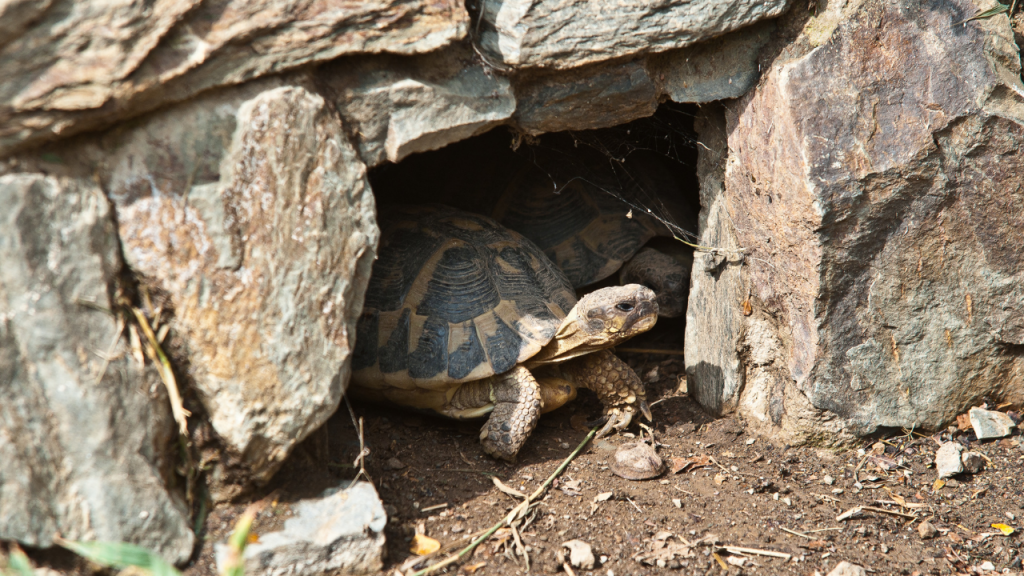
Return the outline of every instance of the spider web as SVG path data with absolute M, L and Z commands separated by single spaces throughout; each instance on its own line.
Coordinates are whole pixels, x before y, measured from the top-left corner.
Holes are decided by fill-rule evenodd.
M 552 193 L 558 194 L 571 183 L 580 181 L 593 191 L 599 191 L 620 201 L 624 212 L 631 215 L 643 213 L 655 218 L 667 228 L 673 237 L 692 245 L 696 240 L 697 215 L 699 211 L 699 184 L 696 177 L 697 139 L 693 126 L 696 109 L 690 106 L 667 104 L 661 106 L 653 116 L 610 128 L 547 134 L 534 138 L 513 139 L 512 148 L 521 161 L 531 164 L 542 172 L 550 182 Z

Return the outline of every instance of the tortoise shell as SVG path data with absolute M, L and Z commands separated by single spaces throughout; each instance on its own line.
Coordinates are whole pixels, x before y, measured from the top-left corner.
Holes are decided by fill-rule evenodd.
M 440 205 L 395 207 L 380 214 L 381 240 L 357 330 L 352 380 L 362 387 L 445 390 L 457 384 L 503 373 L 536 354 L 550 341 L 577 299 L 565 275 L 530 241 L 489 218 Z
M 544 169 L 534 165 L 526 166 L 514 176 L 497 201 L 491 214 L 498 222 L 530 239 L 564 272 L 574 287 L 586 286 L 612 275 L 649 240 L 656 236 L 671 236 L 670 231 L 656 219 L 645 212 L 644 206 L 658 205 L 658 199 L 650 196 L 652 190 L 663 190 L 673 182 L 672 176 L 657 163 L 638 156 L 627 163 L 631 170 L 613 171 L 604 157 L 588 160 L 585 171 L 576 164 L 561 168 L 549 166 Z M 556 187 L 558 182 L 567 182 L 560 188 Z

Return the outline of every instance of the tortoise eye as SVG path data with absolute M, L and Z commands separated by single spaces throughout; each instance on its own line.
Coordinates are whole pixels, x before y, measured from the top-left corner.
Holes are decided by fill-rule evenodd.
M 634 311 L 634 304 L 630 302 L 622 302 L 618 304 L 617 303 L 616 308 L 621 311 L 626 312 Z

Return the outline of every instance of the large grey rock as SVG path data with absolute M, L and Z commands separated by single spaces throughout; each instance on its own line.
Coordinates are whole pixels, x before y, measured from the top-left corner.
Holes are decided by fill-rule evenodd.
M 1024 260 L 1014 246 L 1024 243 L 1024 172 L 1008 168 L 1024 163 L 1024 89 L 1012 33 L 1004 15 L 952 26 L 977 11 L 970 2 L 921 7 L 915 3 L 868 1 L 831 7 L 840 13 L 820 17 L 834 28 L 813 25 L 771 69 L 755 90 L 727 109 L 728 156 L 722 201 L 738 245 L 746 249 L 741 277 L 733 280 L 731 306 L 751 305 L 740 330 L 718 331 L 714 314 L 693 329 L 703 344 L 721 351 L 723 358 L 686 357 L 691 386 L 722 391 L 706 405 L 734 408 L 770 429 L 783 429 L 787 440 L 834 442 L 838 427 L 865 434 L 881 426 L 938 429 L 984 396 L 1018 402 L 1024 399 L 1024 316 L 1018 303 L 1024 300 Z M 719 370 L 735 380 L 726 387 L 702 381 L 701 374 Z M 775 358 L 768 364 L 744 356 L 765 343 Z M 696 284 L 691 304 L 710 295 Z M 736 313 L 731 309 L 722 314 L 732 324 Z
M 285 521 L 283 530 L 260 535 L 259 541 L 246 547 L 243 558 L 246 575 L 260 575 L 297 574 L 312 575 L 335 573 L 351 575 L 376 574 L 382 569 L 385 546 L 384 528 L 387 521 L 385 509 L 371 483 L 359 482 L 344 489 L 330 489 L 317 498 L 302 500 L 289 505 L 292 516 Z M 227 550 L 226 545 L 218 544 L 215 550 L 218 566 L 223 566 Z
M 997 411 L 992 411 L 974 407 L 969 410 L 969 419 L 973 429 L 978 439 L 982 440 L 986 439 L 1001 438 L 1010 435 L 1015 425 L 1014 421 L 1005 413 Z
M 189 373 L 216 433 L 256 483 L 268 480 L 296 443 L 324 423 L 335 410 L 348 380 L 351 349 L 377 240 L 373 198 L 366 181 L 365 169 L 345 135 L 341 122 L 321 97 L 297 84 L 241 87 L 153 117 L 102 139 L 107 185 L 115 202 L 125 258 L 147 288 L 168 295 L 175 311 L 174 330 L 184 343 Z M 214 498 L 231 498 L 235 489 L 215 483 Z
M 482 49 L 496 64 L 517 68 L 536 67 L 566 69 L 627 56 L 664 51 L 697 43 L 783 13 L 790 3 L 786 0 L 738 0 L 693 2 L 689 0 L 624 0 L 616 2 L 595 2 L 588 0 L 483 0 L 480 44 Z
M 519 129 L 531 135 L 567 130 L 580 130 L 610 127 L 653 114 L 658 104 L 658 92 L 641 58 L 633 61 L 593 65 L 574 70 L 526 74 L 515 77 L 514 87 L 516 98 L 514 122 Z
M 758 59 L 760 50 L 769 41 L 774 25 L 770 22 L 764 22 L 685 48 L 648 56 L 648 67 L 658 84 L 658 91 L 674 101 L 682 103 L 703 103 L 740 97 L 753 87 L 760 77 Z
M 324 61 L 346 54 L 385 52 L 407 54 L 426 53 L 465 36 L 469 19 L 462 2 L 451 0 L 362 0 L 324 3 L 311 0 L 260 0 L 246 3 L 227 0 L 160 0 L 155 2 L 56 0 L 40 2 L 6 1 L 0 8 L 0 106 L 0 154 L 18 146 L 103 125 L 169 102 L 181 101 L 211 87 L 234 84 L 312 62 Z
M 115 226 L 108 200 L 94 183 L 34 174 L 0 175 L 0 337 L 0 540 L 15 540 L 29 546 L 50 547 L 57 532 L 67 539 L 127 541 L 155 550 L 171 562 L 182 563 L 191 555 L 194 539 L 180 495 L 169 495 L 164 483 L 173 477 L 175 429 L 165 389 L 153 369 L 144 369 L 135 362 L 123 337 L 124 322 L 112 313 L 123 288 L 119 279 L 122 269 Z
M 388 160 L 396 163 L 410 154 L 436 149 L 486 131 L 506 121 L 517 106 L 507 77 L 492 74 L 483 64 L 475 59 L 472 50 L 466 46 L 457 46 L 436 53 L 414 57 L 378 56 L 343 61 L 324 67 L 317 75 L 335 94 L 335 100 L 364 162 L 372 167 Z

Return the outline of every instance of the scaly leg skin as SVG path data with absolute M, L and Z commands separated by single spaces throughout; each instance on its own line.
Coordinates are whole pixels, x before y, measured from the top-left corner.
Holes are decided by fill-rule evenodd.
M 621 430 L 627 427 L 638 410 L 650 421 L 652 417 L 646 401 L 646 394 L 641 380 L 631 368 L 609 350 L 601 350 L 566 362 L 564 366 L 565 371 L 577 386 L 588 388 L 594 391 L 603 405 L 607 421 L 595 437 L 601 437 L 612 429 Z
M 486 454 L 514 463 L 518 451 L 535 428 L 543 406 L 539 385 L 528 369 L 522 366 L 517 366 L 508 372 L 489 378 L 490 392 L 494 407 L 490 417 L 481 430 L 480 439 Z

